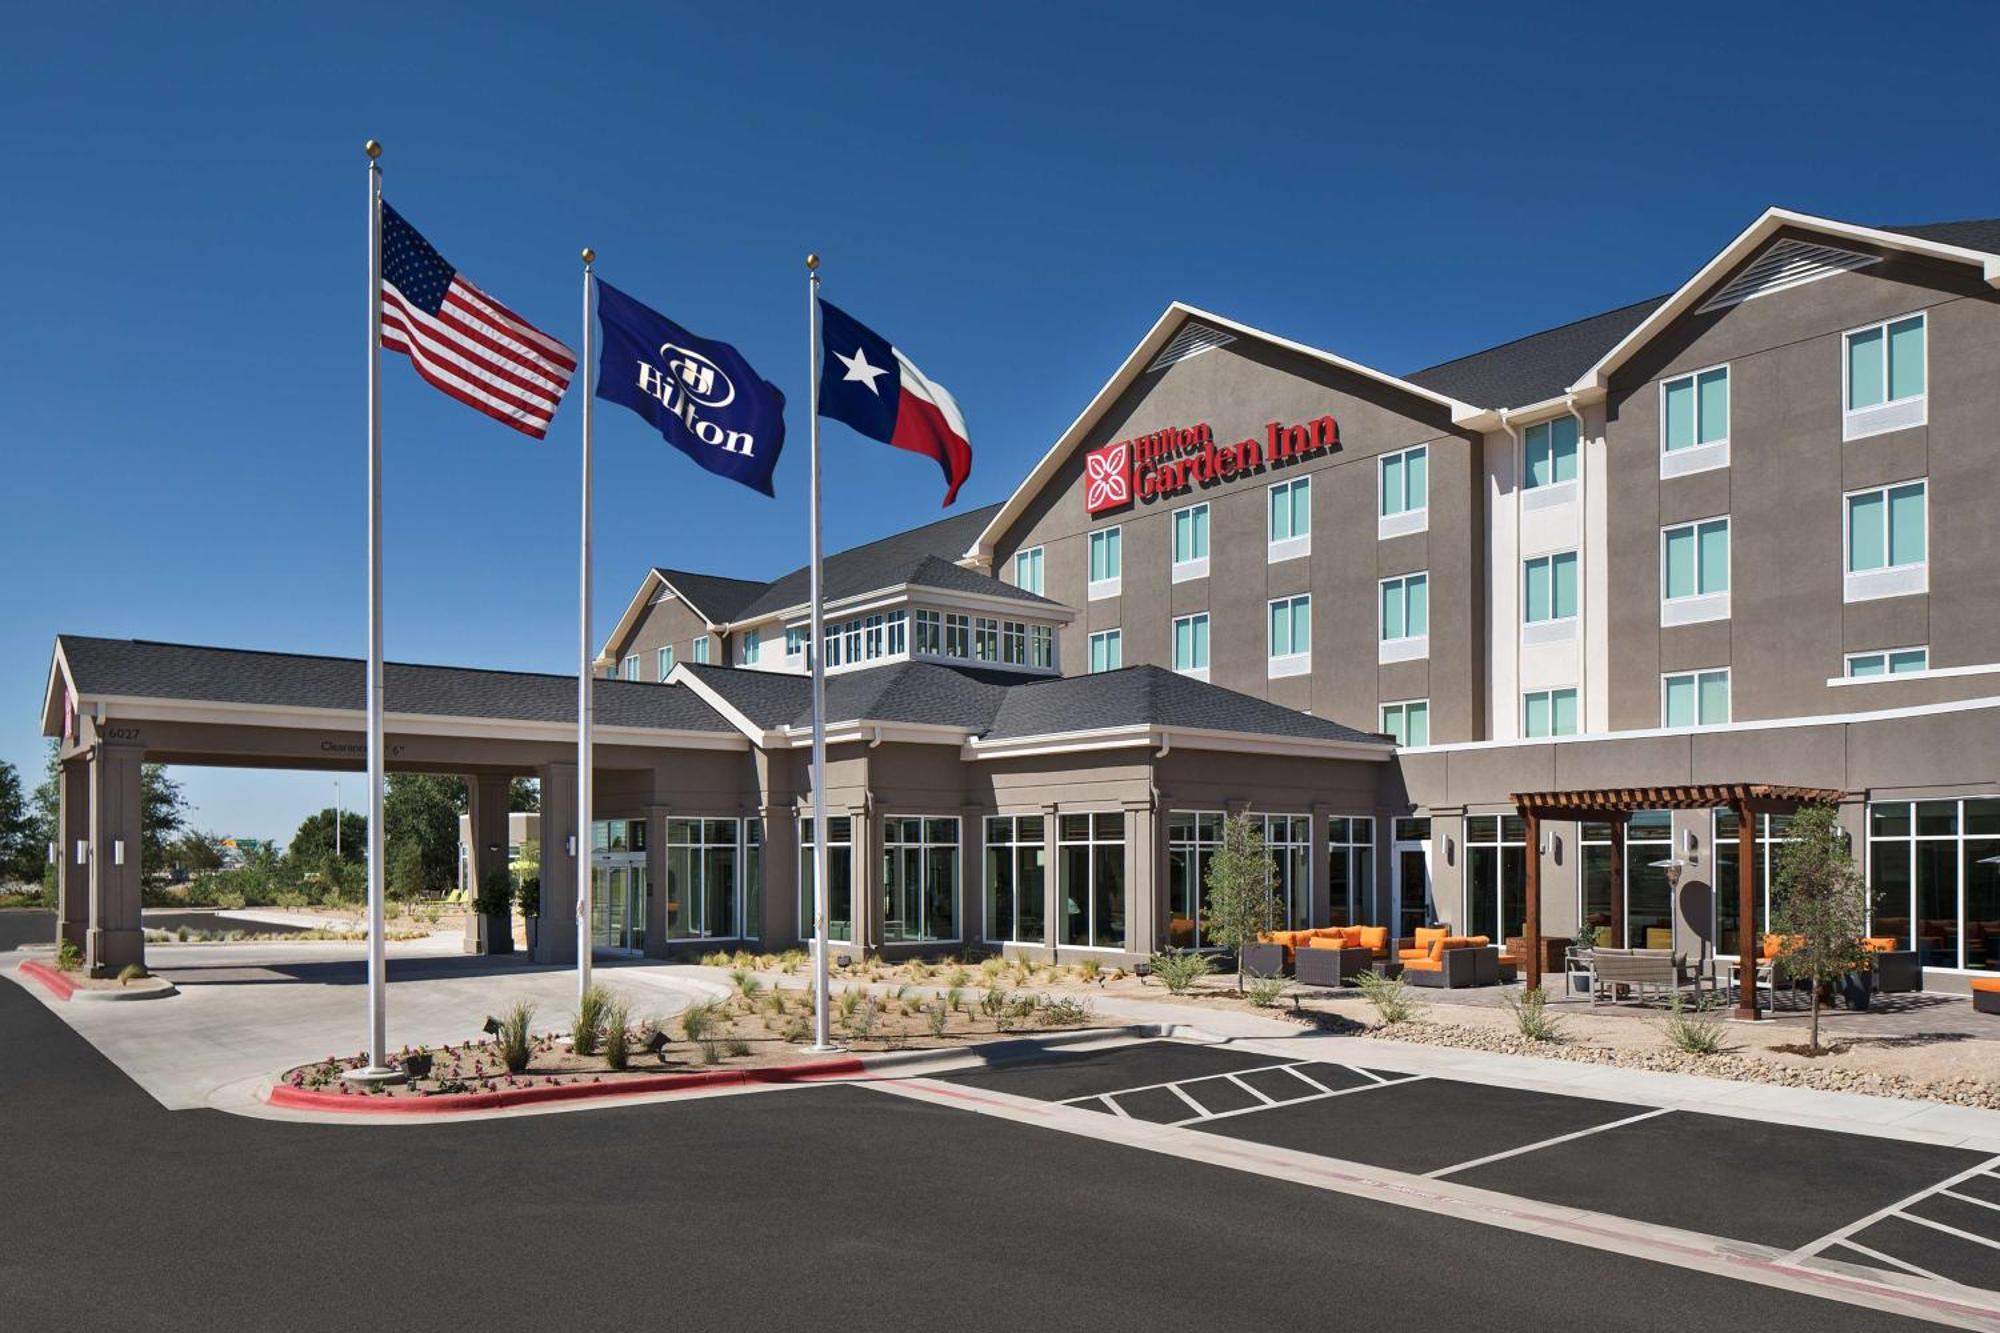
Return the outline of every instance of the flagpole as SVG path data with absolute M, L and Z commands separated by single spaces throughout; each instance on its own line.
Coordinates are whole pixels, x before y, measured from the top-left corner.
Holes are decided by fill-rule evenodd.
M 591 889 L 593 837 L 593 739 L 592 551 L 593 473 L 592 437 L 593 417 L 593 302 L 592 269 L 594 250 L 587 247 L 580 252 L 583 263 L 582 439 L 578 760 L 578 794 L 576 848 L 577 973 L 579 1006 L 591 985 Z
M 382 484 L 379 366 L 381 339 L 381 145 L 371 138 L 364 147 L 368 158 L 368 300 L 367 304 L 368 528 L 367 562 L 368 614 L 365 708 L 368 805 L 367 839 L 368 1001 L 368 1067 L 349 1073 L 348 1078 L 369 1085 L 401 1080 L 401 1075 L 386 1063 L 385 942 L 383 824 L 384 747 L 383 729 Z
M 817 299 L 819 256 L 810 253 L 805 260 L 809 275 L 808 294 L 810 415 L 810 586 L 811 608 L 808 659 L 810 664 L 812 717 L 811 777 L 813 796 L 813 839 L 815 1052 L 835 1050 L 830 1034 L 828 935 L 830 888 L 828 877 L 828 829 L 825 772 L 825 691 L 823 649 L 823 614 L 819 397 L 820 361 Z

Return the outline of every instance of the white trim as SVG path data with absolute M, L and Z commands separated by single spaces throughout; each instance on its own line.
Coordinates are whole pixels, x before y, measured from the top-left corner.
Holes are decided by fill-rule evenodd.
M 1428 633 L 1417 636 L 1409 636 L 1399 639 L 1379 641 L 1378 649 L 1378 665 L 1425 659 L 1429 656 Z
M 1267 564 L 1273 564 L 1310 555 L 1312 547 L 1313 505 L 1314 490 L 1311 473 L 1281 479 L 1266 486 Z M 1307 503 L 1306 528 L 1303 533 L 1294 532 L 1290 537 L 1278 538 L 1272 535 L 1273 521 L 1273 502 L 1280 491 L 1284 491 L 1289 509 L 1292 495 L 1297 487 L 1304 487 Z
M 1661 673 L 1659 685 L 1660 715 L 1662 719 L 1662 730 L 1670 734 L 1709 730 L 1728 725 L 1733 716 L 1733 679 L 1730 667 L 1725 665 L 1682 669 Z M 1688 678 L 1693 680 L 1695 688 L 1695 704 L 1698 718 L 1700 710 L 1702 677 L 1715 674 L 1724 675 L 1729 717 L 1720 723 L 1703 723 L 1698 721 L 1684 726 L 1668 726 L 1665 721 L 1667 714 L 1667 685 L 1670 680 Z
M 1694 595 L 1671 599 L 1662 599 L 1660 610 L 1660 623 L 1662 627 L 1672 627 L 1726 620 L 1732 618 L 1731 593 L 1726 590 L 1718 593 Z
M 1725 513 L 1663 525 L 1658 530 L 1660 625 L 1665 627 L 1703 623 L 1730 618 L 1733 575 L 1734 538 L 1732 515 Z M 1725 531 L 1725 588 L 1714 592 L 1698 592 L 1669 598 L 1667 556 L 1669 535 L 1684 530 L 1691 531 L 1694 541 L 1694 578 L 1699 586 L 1701 570 L 1701 527 L 1721 522 Z
M 1658 386 L 1659 445 L 1659 472 L 1662 479 L 1693 474 L 1729 466 L 1733 416 L 1733 378 L 1728 361 L 1680 373 L 1660 380 Z M 1668 450 L 1667 394 L 1670 387 L 1686 380 L 1692 393 L 1693 431 L 1699 436 L 1701 424 L 1700 377 L 1718 370 L 1723 372 L 1724 395 L 1724 432 L 1719 439 L 1703 441 L 1698 439 L 1680 450 Z
M 1378 521 L 1377 541 L 1426 532 L 1428 528 L 1428 507 L 1420 509 L 1407 510 L 1395 515 L 1379 516 Z
M 1726 438 L 1692 446 L 1671 453 L 1661 452 L 1659 472 L 1662 479 L 1694 475 L 1731 466 L 1730 441 Z
M 1534 622 L 1523 622 L 1521 629 L 1521 642 L 1523 647 L 1544 647 L 1572 643 L 1577 637 L 1579 619 L 1576 615 Z
M 1852 603 L 1928 593 L 1929 558 L 1932 542 L 1929 508 L 1928 475 L 1843 492 L 1841 500 L 1842 544 L 1840 557 L 1843 574 L 1843 602 Z M 1883 498 L 1883 543 L 1885 560 L 1889 558 L 1890 542 L 1888 492 L 1911 485 L 1922 485 L 1925 558 L 1921 561 L 1902 565 L 1887 564 L 1873 569 L 1858 571 L 1847 568 L 1851 555 L 1851 500 L 1856 497 L 1880 493 Z
M 1275 564 L 1298 558 L 1309 556 L 1311 552 L 1311 537 L 1309 533 L 1305 535 L 1267 543 L 1267 564 Z
M 1928 421 L 1928 393 L 1931 359 L 1928 334 L 1928 309 L 1922 309 L 1846 330 L 1840 336 L 1841 392 L 1843 442 L 1850 442 L 1897 430 L 1926 425 Z M 1888 331 L 1890 325 L 1906 321 L 1914 317 L 1922 322 L 1924 343 L 1924 390 L 1901 399 L 1884 398 L 1883 402 L 1856 409 L 1849 406 L 1851 394 L 1851 357 L 1849 343 L 1855 335 L 1880 329 L 1882 337 L 1883 383 L 1885 396 L 1889 390 Z
M 1523 485 L 1520 491 L 1521 507 L 1526 511 L 1539 511 L 1563 507 L 1577 502 L 1581 494 L 1580 477 L 1533 487 Z M 1582 471 L 1579 457 L 1579 474 Z
M 2000 663 L 1987 663 L 1953 667 L 1931 668 L 1918 672 L 1888 673 L 1879 676 L 1849 677 L 1845 676 L 1829 678 L 1826 682 L 1827 686 L 1836 687 L 1957 678 L 2000 673 Z M 1893 649 L 1876 651 L 1903 651 Z
M 1067 605 L 1044 598 L 1031 602 L 1018 598 L 941 588 L 933 585 L 906 582 L 830 600 L 823 607 L 825 619 L 845 618 L 877 609 L 892 608 L 899 605 L 936 607 L 944 610 L 989 611 L 1022 619 L 1067 623 L 1075 618 L 1076 612 Z M 810 613 L 810 603 L 803 603 L 722 626 L 723 633 L 778 621 L 793 629 Z
M 1140 747 L 1212 750 L 1237 753 L 1387 762 L 1396 748 L 1389 742 L 1339 740 L 1307 737 L 1275 737 L 1204 728 L 1139 724 L 992 740 L 973 738 L 965 743 L 962 756 L 969 759 L 1016 758 Z
M 1267 657 L 1267 678 L 1272 679 L 1285 678 L 1311 674 L 1311 652 L 1307 652 Z
M 1176 584 L 1206 578 L 1210 576 L 1210 562 L 1207 556 L 1186 561 L 1174 563 L 1171 567 L 1171 582 Z

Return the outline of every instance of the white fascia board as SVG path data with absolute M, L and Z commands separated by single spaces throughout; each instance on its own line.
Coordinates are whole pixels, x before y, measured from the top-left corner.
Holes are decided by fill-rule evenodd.
M 57 689 L 59 681 L 69 698 L 78 698 L 74 682 L 59 635 L 54 645 L 48 679 L 45 687 L 42 735 L 49 737 L 61 737 L 63 710 L 58 700 Z M 77 710 L 80 716 L 83 710 L 79 699 Z
M 631 630 L 640 616 L 651 603 L 651 595 L 656 584 L 664 585 L 664 580 L 657 569 L 649 569 L 623 613 L 604 640 L 594 660 L 595 665 L 601 666 L 612 660 L 612 646 L 622 640 Z
M 1588 403 L 1600 400 L 1604 395 L 1599 392 L 1583 392 L 1578 390 L 1523 406 L 1480 411 L 1458 424 L 1483 433 L 1527 426 L 1569 415 Z
M 1635 353 L 1684 314 L 1720 278 L 1784 227 L 1794 227 L 1877 247 L 1979 266 L 1987 283 L 2000 286 L 2000 255 L 1780 208 L 1770 207 L 1570 386 L 1570 393 L 1604 392 L 1611 375 Z
M 753 721 L 725 697 L 706 682 L 684 662 L 676 662 L 664 683 L 670 686 L 686 686 L 740 732 L 748 743 L 765 749 L 772 748 L 779 733 L 766 730 Z
M 822 615 L 830 621 L 837 616 L 844 618 L 880 609 L 890 609 L 917 600 L 947 608 L 957 606 L 975 610 L 992 610 L 1020 618 L 1070 623 L 1077 613 L 1065 605 L 1051 601 L 1028 603 L 1007 597 L 945 589 L 919 583 L 903 583 L 847 596 L 824 604 Z M 789 628 L 796 619 L 810 616 L 811 605 L 807 602 L 722 627 L 730 632 L 777 622 Z
M 827 744 L 865 742 L 871 747 L 884 742 L 924 744 L 964 745 L 969 734 L 965 728 L 942 724 L 931 724 L 853 720 L 830 725 L 826 729 Z M 773 733 L 780 738 L 775 745 L 806 749 L 811 743 L 811 726 L 788 726 L 780 733 Z
M 1394 754 L 1394 745 L 1386 740 L 1379 744 L 1306 738 L 1280 737 L 1196 728 L 1133 725 L 993 740 L 974 739 L 966 743 L 963 756 L 968 759 L 1018 758 L 1131 748 L 1143 746 L 1166 754 L 1177 748 L 1276 756 L 1360 760 L 1386 763 Z
M 958 563 L 988 570 L 999 535 L 1012 525 L 1109 407 L 1133 384 L 1182 323 L 1191 320 L 1293 352 L 1328 365 L 1378 381 L 1422 399 L 1447 407 L 1455 425 L 1477 416 L 1480 409 L 1363 364 L 1177 301 L 1171 303 L 1135 348 L 1014 491 Z

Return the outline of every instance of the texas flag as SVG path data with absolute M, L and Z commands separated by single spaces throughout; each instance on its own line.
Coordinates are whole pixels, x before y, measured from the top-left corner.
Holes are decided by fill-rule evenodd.
M 842 421 L 864 435 L 938 461 L 949 485 L 943 505 L 950 506 L 970 471 L 972 458 L 966 425 L 952 394 L 930 379 L 886 339 L 821 298 L 823 341 L 819 415 Z

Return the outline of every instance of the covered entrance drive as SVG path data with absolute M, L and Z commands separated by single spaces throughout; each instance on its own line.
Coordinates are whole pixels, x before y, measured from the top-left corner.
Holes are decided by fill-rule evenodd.
M 1541 987 L 1544 958 L 1541 935 L 1541 854 L 1543 825 L 1550 820 L 1609 823 L 1611 882 L 1611 946 L 1627 947 L 1626 844 L 1629 822 L 1638 812 L 1730 810 L 1735 816 L 1738 840 L 1737 859 L 1738 922 L 1744 923 L 1739 938 L 1754 947 L 1758 894 L 1756 815 L 1791 815 L 1805 805 L 1839 805 L 1846 795 L 1841 790 L 1764 784 L 1723 783 L 1518 793 L 1509 797 L 1526 821 L 1526 934 L 1525 985 L 1531 989 Z M 1734 1016 L 1754 1020 L 1760 1016 L 1756 984 L 1746 976 Z M 1664 844 L 1667 864 L 1677 864 L 1672 842 Z

